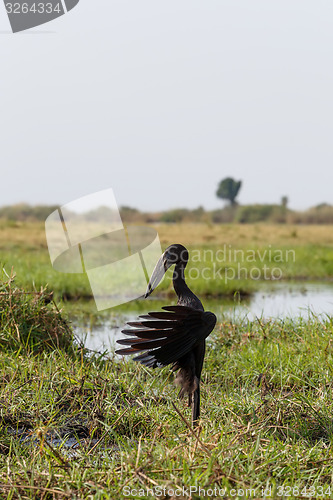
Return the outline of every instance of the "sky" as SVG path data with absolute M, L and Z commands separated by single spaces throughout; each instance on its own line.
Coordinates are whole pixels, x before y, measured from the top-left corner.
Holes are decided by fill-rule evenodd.
M 240 203 L 279 203 L 282 196 L 288 196 L 290 208 L 303 209 L 324 202 L 333 203 L 333 32 L 332 27 L 333 3 L 328 0 L 181 0 L 157 1 L 153 0 L 80 0 L 79 4 L 64 16 L 29 31 L 12 34 L 4 6 L 0 7 L 0 206 L 22 202 L 34 204 L 63 204 L 103 189 L 112 188 L 118 203 L 149 212 L 178 207 L 215 209 L 223 205 L 215 194 L 219 180 L 229 176 L 243 182 L 238 199 Z

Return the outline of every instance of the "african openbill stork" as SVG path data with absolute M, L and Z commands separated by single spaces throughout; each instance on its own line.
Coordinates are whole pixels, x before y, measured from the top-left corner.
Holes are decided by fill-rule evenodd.
M 172 365 L 173 371 L 177 371 L 176 384 L 181 386 L 179 394 L 180 398 L 187 392 L 189 396 L 189 406 L 192 406 L 192 425 L 196 424 L 200 415 L 200 380 L 205 354 L 205 340 L 214 329 L 216 322 L 216 316 L 211 312 L 205 312 L 202 304 L 198 297 L 190 290 L 185 281 L 184 272 L 189 257 L 188 250 L 180 244 L 173 244 L 167 248 L 158 261 L 150 279 L 145 297 L 149 296 L 157 286 L 170 266 L 175 265 L 173 276 L 173 285 L 178 298 L 177 306 L 162 306 L 163 311 L 150 313 L 139 317 L 141 321 L 129 322 L 128 325 L 135 328 L 121 330 L 123 333 L 133 338 L 118 340 L 118 343 L 129 347 L 117 350 L 117 354 L 126 355 L 142 353 L 133 358 L 150 368 Z

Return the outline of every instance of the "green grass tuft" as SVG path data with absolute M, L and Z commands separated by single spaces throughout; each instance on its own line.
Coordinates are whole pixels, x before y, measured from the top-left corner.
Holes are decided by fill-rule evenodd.
M 8 277 L 4 282 L 4 272 L 3 277 L 0 281 L 0 348 L 6 350 L 11 350 L 22 353 L 33 351 L 48 350 L 53 350 L 57 348 L 65 349 L 72 345 L 73 339 L 73 333 L 69 325 L 62 316 L 59 310 L 53 301 L 53 293 L 48 292 L 44 287 L 38 292 L 27 292 L 22 289 L 15 286 L 15 276 Z

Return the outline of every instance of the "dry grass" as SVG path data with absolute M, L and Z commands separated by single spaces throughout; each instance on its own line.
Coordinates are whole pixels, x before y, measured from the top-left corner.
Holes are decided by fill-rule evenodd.
M 237 247 L 252 246 L 284 246 L 319 245 L 329 245 L 333 246 L 333 233 L 331 225 L 272 225 L 271 224 L 233 224 L 217 225 L 197 224 L 160 224 L 156 225 L 161 241 L 165 245 L 172 243 L 177 242 L 194 247 L 197 245 L 231 245 Z
M 36 222 L 11 222 L 11 223 L 0 221 L 0 250 L 6 250 L 13 247 L 17 248 L 19 247 L 23 249 L 27 247 L 37 249 L 42 249 L 47 248 L 44 223 Z
M 176 242 L 191 246 L 200 245 L 219 245 L 230 244 L 237 247 L 256 245 L 257 246 L 266 246 L 270 244 L 276 246 L 310 245 L 333 245 L 333 233 L 331 225 L 276 225 L 263 223 L 259 224 L 193 224 L 187 223 L 185 224 L 154 224 L 163 245 L 167 245 Z M 9 225 L 5 223 L 0 223 L 0 249 L 6 249 L 10 245 L 19 245 L 23 247 L 27 244 L 36 248 L 47 248 L 44 228 L 44 224 L 35 222 L 16 222 Z

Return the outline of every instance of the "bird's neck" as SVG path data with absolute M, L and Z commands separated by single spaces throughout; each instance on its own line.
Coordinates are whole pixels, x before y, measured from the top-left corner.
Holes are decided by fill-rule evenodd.
M 186 266 L 187 265 L 183 263 L 178 263 L 175 267 L 173 275 L 173 283 L 174 289 L 178 297 L 178 301 L 177 304 L 189 307 L 203 311 L 204 309 L 201 302 L 198 298 L 190 289 L 187 285 L 185 281 L 184 271 Z

